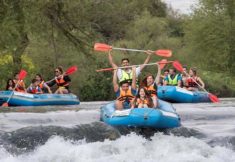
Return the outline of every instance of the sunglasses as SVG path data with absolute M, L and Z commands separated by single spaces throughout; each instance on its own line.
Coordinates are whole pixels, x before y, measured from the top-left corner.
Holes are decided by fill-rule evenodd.
M 57 73 L 60 71 L 55 71 Z

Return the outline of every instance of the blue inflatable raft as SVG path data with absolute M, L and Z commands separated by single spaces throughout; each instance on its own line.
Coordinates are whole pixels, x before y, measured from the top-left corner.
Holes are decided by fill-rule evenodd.
M 156 109 L 152 108 L 142 108 L 126 109 L 121 111 L 115 109 L 115 103 L 113 102 L 110 103 L 101 107 L 101 121 L 103 121 L 108 124 L 114 126 L 124 126 L 131 127 L 148 128 L 152 128 L 161 129 L 179 127 L 180 125 L 180 118 L 171 104 L 161 100 L 159 100 L 159 108 Z
M 211 102 L 210 97 L 209 99 L 208 93 L 200 91 L 189 91 L 183 88 L 182 88 L 175 86 L 158 86 L 158 90 L 157 92 L 158 98 L 167 101 L 177 103 L 192 103 L 207 102 Z
M 73 94 L 33 94 L 18 92 L 14 91 L 14 94 L 13 95 L 9 101 L 9 105 L 12 106 L 37 106 L 56 105 L 76 105 L 80 104 L 80 102 L 77 96 Z M 13 91 L 0 91 L 0 102 L 1 106 L 4 102 L 6 102 L 13 92 Z

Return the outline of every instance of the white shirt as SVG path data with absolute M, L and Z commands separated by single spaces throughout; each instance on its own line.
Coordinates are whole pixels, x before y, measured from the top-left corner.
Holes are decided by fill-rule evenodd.
M 118 69 L 117 72 L 117 76 L 119 80 L 122 78 L 122 72 L 123 70 L 122 69 Z M 136 70 L 136 77 L 137 79 L 140 74 L 142 72 L 140 71 L 140 67 L 137 67 Z M 132 69 L 130 69 L 126 72 L 129 73 L 133 72 L 132 71 Z

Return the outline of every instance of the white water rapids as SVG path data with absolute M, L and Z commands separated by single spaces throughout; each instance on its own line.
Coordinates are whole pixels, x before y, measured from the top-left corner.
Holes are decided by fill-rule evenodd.
M 0 145 L 0 161 L 3 162 L 75 162 L 103 162 L 107 161 L 120 162 L 193 162 L 235 162 L 235 99 L 223 99 L 221 103 L 217 104 L 206 103 L 194 104 L 174 104 L 174 106 L 181 117 L 182 123 L 182 127 L 188 128 L 196 131 L 195 136 L 188 137 L 172 135 L 165 135 L 162 133 L 155 133 L 150 140 L 134 133 L 123 135 L 119 138 L 112 141 L 107 139 L 103 142 L 95 142 L 87 143 L 85 139 L 76 141 L 66 139 L 60 136 L 53 136 L 48 139 L 46 143 L 37 147 L 32 151 L 20 154 L 16 154 L 7 151 L 3 145 Z M 9 132 L 17 130 L 24 127 L 33 126 L 47 126 L 51 125 L 72 128 L 76 125 L 87 124 L 94 122 L 99 121 L 99 107 L 107 102 L 87 102 L 80 105 L 81 110 L 76 111 L 72 110 L 62 111 L 52 111 L 44 113 L 22 112 L 10 112 L 0 113 L 0 130 L 3 132 Z M 184 135 L 184 132 L 179 133 Z

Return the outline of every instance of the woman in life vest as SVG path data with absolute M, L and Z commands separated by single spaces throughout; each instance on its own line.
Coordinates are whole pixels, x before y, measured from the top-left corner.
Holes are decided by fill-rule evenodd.
M 153 108 L 154 106 L 154 104 L 150 94 L 148 92 L 144 87 L 140 87 L 136 96 L 133 102 L 132 103 L 132 107 L 130 108 Z
M 71 81 L 70 77 L 64 74 L 63 71 L 62 67 L 60 66 L 56 68 L 55 71 L 55 79 L 47 84 L 49 85 L 47 86 L 51 86 L 50 87 L 56 84 L 58 87 L 56 91 L 54 92 L 57 94 L 66 94 L 70 93 L 69 88 L 69 84 Z
M 156 77 L 155 79 L 153 75 L 149 75 L 146 77 L 145 78 L 142 82 L 142 85 L 140 86 L 144 87 L 151 96 L 154 106 L 155 107 L 159 106 L 158 105 L 158 103 L 157 99 L 158 101 L 157 92 L 157 87 L 160 81 L 161 70 L 159 64 L 157 64 L 158 70 L 158 72 Z
M 197 72 L 195 68 L 190 68 L 189 72 L 189 76 L 186 83 L 187 87 L 188 90 L 193 91 L 197 91 L 201 85 L 202 88 L 205 88 L 205 85 L 201 78 L 197 76 Z
M 13 81 L 16 86 L 15 89 L 15 91 L 22 92 L 26 92 L 25 84 L 23 80 L 19 80 L 19 74 L 17 73 L 15 73 Z
M 42 94 L 42 91 L 40 87 L 39 88 L 39 84 L 40 82 L 35 79 L 32 79 L 31 85 L 27 88 L 27 92 L 33 94 Z
M 136 93 L 136 73 L 136 69 L 134 66 L 132 69 L 133 76 L 133 80 L 130 87 L 129 82 L 125 80 L 120 83 L 120 88 L 119 86 L 117 76 L 117 70 L 114 70 L 113 79 L 113 85 L 114 91 L 116 95 L 117 99 L 116 98 L 115 105 L 117 110 L 121 110 L 125 108 L 130 108 Z
M 13 81 L 13 79 L 8 79 L 6 87 L 6 90 L 8 90 L 12 91 L 14 89 L 15 85 Z
M 39 86 L 40 88 L 43 92 L 44 93 L 50 93 L 51 94 L 52 93 L 50 88 L 45 82 L 40 74 L 36 74 L 35 79 L 39 82 Z

